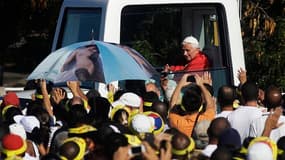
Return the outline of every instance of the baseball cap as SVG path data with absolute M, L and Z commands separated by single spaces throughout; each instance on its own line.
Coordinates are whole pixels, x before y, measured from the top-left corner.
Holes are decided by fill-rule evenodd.
M 2 151 L 7 157 L 14 156 L 22 154 L 26 151 L 27 147 L 26 141 L 21 138 L 20 136 L 13 134 L 6 134 L 2 139 Z
M 154 124 L 154 128 L 153 133 L 155 134 L 159 134 L 163 132 L 164 130 L 164 126 L 165 128 L 164 122 L 160 115 L 158 113 L 151 111 L 146 111 L 148 112 L 144 112 L 144 114 L 151 118 L 152 123 Z
M 141 98 L 136 94 L 131 92 L 126 92 L 128 93 L 124 93 L 119 99 L 122 103 L 128 106 L 135 107 L 140 107 L 140 106 L 142 102 Z
M 13 117 L 15 118 L 14 119 L 16 123 L 23 125 L 24 128 L 26 132 L 31 133 L 32 133 L 33 129 L 37 127 L 38 128 L 40 128 L 40 123 L 38 119 L 34 116 L 29 116 L 17 115 Z
M 11 105 L 15 106 L 19 106 L 20 105 L 20 101 L 18 97 L 15 92 L 8 92 L 3 98 L 3 106 Z
M 269 138 L 267 137 L 255 137 L 250 143 L 248 149 L 247 159 L 250 160 L 273 160 L 277 159 L 277 155 L 278 149 L 276 143 Z
M 120 99 L 112 103 L 112 106 L 116 107 L 116 106 L 120 105 L 131 106 L 129 107 L 139 108 L 142 102 L 141 97 L 140 97 L 136 94 L 131 92 L 127 92 L 125 93 L 119 98 Z
M 228 128 L 223 131 L 219 137 L 218 142 L 218 147 L 226 147 L 231 151 L 235 151 L 241 148 L 242 144 L 241 146 L 241 138 L 237 130 L 233 128 Z
M 17 135 L 19 135 L 22 139 L 26 140 L 27 136 L 26 137 L 26 132 L 23 125 L 16 123 L 11 124 L 9 125 L 9 129 L 10 133 Z
M 133 131 L 139 134 L 142 133 L 152 133 L 154 130 L 154 126 L 153 119 L 142 113 L 139 113 L 135 115 L 131 118 L 130 126 Z

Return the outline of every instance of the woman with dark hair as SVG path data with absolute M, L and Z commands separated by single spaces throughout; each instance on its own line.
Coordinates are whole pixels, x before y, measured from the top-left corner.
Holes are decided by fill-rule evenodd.
M 189 136 L 192 136 L 192 132 L 195 127 L 196 123 L 203 120 L 207 120 L 211 121 L 215 116 L 215 104 L 211 94 L 204 84 L 209 83 L 211 78 L 209 73 L 204 73 L 201 78 L 199 75 L 195 75 L 195 83 L 186 81 L 189 74 L 185 74 L 180 81 L 177 86 L 172 97 L 170 104 L 171 109 L 169 114 L 169 118 L 170 126 L 176 128 L 183 133 Z M 181 90 L 183 93 L 181 104 L 179 104 L 180 94 Z

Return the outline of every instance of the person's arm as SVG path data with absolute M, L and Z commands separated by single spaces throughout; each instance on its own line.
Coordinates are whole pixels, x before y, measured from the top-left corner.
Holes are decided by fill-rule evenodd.
M 184 74 L 179 82 L 176 87 L 171 97 L 170 102 L 170 109 L 174 107 L 179 102 L 181 89 L 185 86 L 191 83 L 192 82 L 187 82 L 187 77 L 191 74 Z
M 37 145 L 39 150 L 40 155 L 43 156 L 47 154 L 48 153 L 46 149 L 47 148 L 45 148 L 43 143 Z
M 53 116 L 53 112 L 52 107 L 50 100 L 50 99 L 46 86 L 46 80 L 42 79 L 40 81 L 41 90 L 43 97 L 43 104 L 45 108 L 51 117 Z
M 76 81 L 69 81 L 68 80 L 67 85 L 71 92 L 74 98 L 75 97 L 80 97 L 80 94 L 78 92 L 78 82 Z
M 278 123 L 278 121 L 280 117 L 281 116 L 283 111 L 282 107 L 277 107 L 274 112 L 269 115 L 265 122 L 264 130 L 263 131 L 262 136 L 266 136 L 269 137 L 272 130 L 277 128 L 284 124 L 282 121 L 282 123 Z
M 208 90 L 204 85 L 204 83 L 208 83 L 209 82 L 209 78 L 211 77 L 209 73 L 207 72 L 206 72 L 200 77 L 197 73 L 195 76 L 196 84 L 201 88 L 202 92 L 202 93 L 204 96 L 206 104 L 206 109 L 215 108 L 215 104 L 214 100 L 212 96 Z
M 88 101 L 88 98 L 87 97 L 81 89 L 80 87 L 79 80 L 77 83 L 77 91 L 80 97 L 85 100 Z
M 79 81 L 69 81 L 68 80 L 67 85 L 71 91 L 73 95 L 73 97 L 81 97 L 83 101 L 84 101 L 88 102 L 88 98 L 86 96 L 82 91 L 80 88 Z M 91 106 L 87 105 L 87 108 L 90 109 L 90 107 Z

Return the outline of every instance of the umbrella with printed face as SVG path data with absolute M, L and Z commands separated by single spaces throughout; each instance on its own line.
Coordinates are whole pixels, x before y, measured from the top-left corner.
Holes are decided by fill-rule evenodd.
M 44 59 L 34 70 L 28 77 L 27 80 L 40 79 L 45 79 L 54 83 L 60 83 L 70 81 L 83 81 L 81 82 L 89 81 L 107 83 L 114 81 L 123 80 L 145 80 L 149 79 L 158 75 L 158 74 L 154 67 L 139 53 L 133 49 L 126 46 L 99 41 L 92 40 L 88 41 L 75 43 L 57 50 L 53 52 Z

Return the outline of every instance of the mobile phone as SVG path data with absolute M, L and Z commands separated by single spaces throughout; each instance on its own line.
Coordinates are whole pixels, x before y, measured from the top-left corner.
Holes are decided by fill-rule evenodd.
M 195 83 L 196 81 L 195 77 L 193 76 L 195 75 L 191 75 L 187 77 L 187 82 L 191 82 Z
M 132 146 L 130 150 L 129 149 L 129 154 L 134 156 L 141 155 L 142 152 L 145 152 L 145 147 L 143 145 L 139 145 L 137 146 Z

